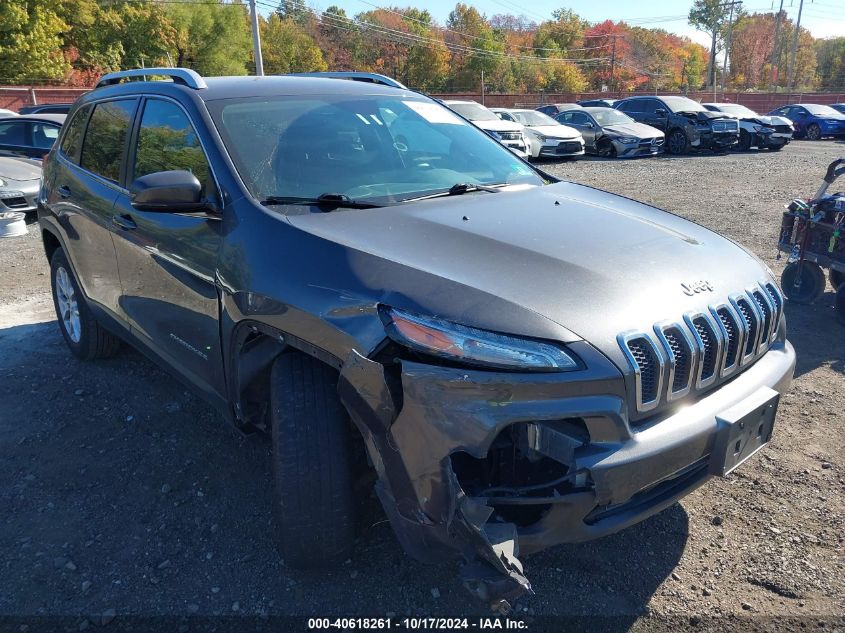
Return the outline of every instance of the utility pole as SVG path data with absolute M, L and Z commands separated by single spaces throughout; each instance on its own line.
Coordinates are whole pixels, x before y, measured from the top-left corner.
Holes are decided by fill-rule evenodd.
M 484 71 L 482 67 L 481 72 L 481 104 L 484 105 L 485 103 L 485 90 L 484 75 Z
M 797 49 L 800 32 L 800 25 L 803 6 L 803 0 L 800 0 L 799 8 L 792 45 L 790 56 L 788 75 L 788 91 L 791 95 L 793 89 L 795 76 L 795 68 Z
M 264 76 L 263 61 L 260 38 L 258 15 L 256 5 L 256 0 L 249 0 L 251 16 L 255 63 L 255 72 L 257 76 Z
M 731 46 L 733 21 L 734 7 L 736 5 L 741 4 L 741 1 L 733 1 L 726 5 L 730 7 L 728 30 L 728 33 L 725 50 L 723 64 L 722 89 L 724 93 L 726 87 L 727 77 L 728 59 Z
M 771 72 L 770 89 L 776 89 L 777 73 L 777 66 L 779 59 L 779 35 L 783 12 L 783 0 L 780 0 L 780 7 L 776 19 L 773 44 L 773 48 L 771 60 Z
M 619 35 L 612 35 L 612 50 L 611 59 L 610 84 L 609 88 L 612 93 L 615 94 L 615 76 L 616 54 L 616 40 Z

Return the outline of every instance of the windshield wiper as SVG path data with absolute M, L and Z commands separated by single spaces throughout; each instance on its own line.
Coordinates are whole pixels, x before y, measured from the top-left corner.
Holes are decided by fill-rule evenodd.
M 508 186 L 504 183 L 493 185 L 487 185 L 471 183 L 455 183 L 448 190 L 406 199 L 403 199 L 402 202 L 416 201 L 440 197 L 459 195 L 475 191 L 482 191 L 494 193 L 500 192 L 502 187 Z
M 336 193 L 323 193 L 315 198 L 288 196 L 270 196 L 260 201 L 262 205 L 312 205 L 322 207 L 324 211 L 330 211 L 337 208 L 344 208 L 367 209 L 380 207 L 381 205 L 370 202 L 355 200 L 350 198 L 344 194 Z

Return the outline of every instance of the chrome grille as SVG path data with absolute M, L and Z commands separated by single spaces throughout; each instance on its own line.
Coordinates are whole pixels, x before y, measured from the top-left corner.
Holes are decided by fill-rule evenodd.
M 775 283 L 764 282 L 759 285 L 730 296 L 728 301 L 709 306 L 709 311 L 688 313 L 683 316 L 683 322 L 662 322 L 654 325 L 652 333 L 630 331 L 619 335 L 617 339 L 635 374 L 637 412 L 651 411 L 663 403 L 679 399 L 693 390 L 705 389 L 760 357 L 775 339 L 783 312 L 783 298 Z
M 738 130 L 738 122 L 734 120 L 717 120 L 712 123 L 712 128 L 714 132 L 732 132 Z

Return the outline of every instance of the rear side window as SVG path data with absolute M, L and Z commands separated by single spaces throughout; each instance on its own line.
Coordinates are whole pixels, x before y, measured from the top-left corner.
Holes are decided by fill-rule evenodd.
M 25 127 L 23 123 L 11 121 L 13 122 L 8 122 L 0 123 L 0 144 L 21 146 L 26 145 L 25 132 Z
M 624 102 L 618 106 L 618 109 L 624 112 L 631 112 L 629 113 L 641 112 L 643 111 L 640 100 L 634 100 L 630 101 Z
M 197 135 L 187 116 L 181 108 L 172 102 L 155 99 L 151 99 L 146 102 L 139 127 L 133 179 L 152 173 L 173 170 L 187 170 L 195 175 L 203 187 L 203 194 L 206 193 L 209 174 L 208 164 Z
M 111 181 L 119 182 L 121 163 L 136 103 L 136 99 L 115 101 L 98 103 L 95 107 L 89 122 L 83 144 L 80 163 L 82 167 Z
M 668 111 L 667 107 L 659 101 L 652 99 L 644 99 L 640 111 L 647 114 L 655 114 L 657 109 L 662 109 Z
M 44 123 L 40 123 L 36 122 L 31 125 L 32 142 L 34 147 L 41 149 L 50 149 L 58 137 L 60 128 L 55 125 Z
M 61 151 L 68 159 L 75 163 L 79 162 L 79 154 L 82 144 L 84 129 L 91 109 L 90 105 L 80 108 L 66 125 L 66 129 L 62 140 Z

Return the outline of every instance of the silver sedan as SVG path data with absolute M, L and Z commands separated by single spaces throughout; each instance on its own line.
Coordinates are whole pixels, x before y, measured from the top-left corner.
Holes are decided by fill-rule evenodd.
M 558 121 L 580 131 L 584 139 L 587 151 L 603 156 L 612 157 L 630 157 L 655 155 L 664 152 L 665 135 L 661 130 L 634 120 L 618 110 L 604 107 L 588 107 L 563 111 L 556 117 Z
M 41 170 L 40 162 L 32 159 L 0 154 L 0 212 L 16 211 L 28 213 L 36 210 L 36 200 L 40 184 Z

